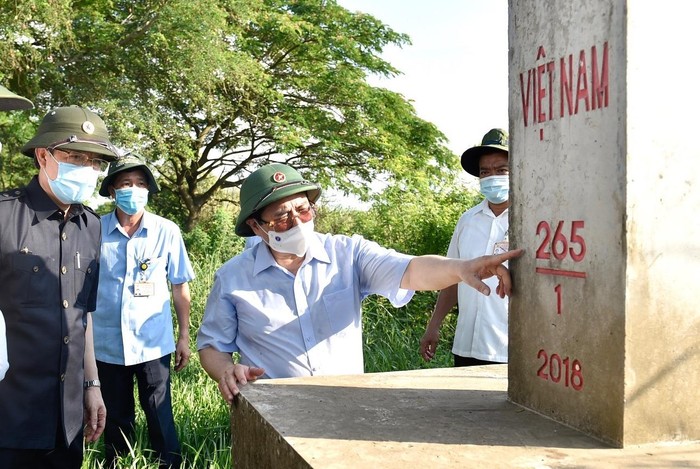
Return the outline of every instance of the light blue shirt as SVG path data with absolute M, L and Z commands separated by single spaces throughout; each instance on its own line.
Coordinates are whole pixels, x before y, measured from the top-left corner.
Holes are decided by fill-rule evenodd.
M 378 294 L 389 299 L 395 307 L 403 306 L 413 297 L 413 291 L 401 289 L 400 283 L 411 257 L 382 247 L 357 235 L 352 237 L 314 233 L 302 265 L 295 276 L 276 263 L 265 243 L 260 243 L 225 263 L 216 273 L 197 340 L 198 350 L 209 346 L 221 352 L 240 352 L 240 364 L 265 368 L 265 376 L 272 378 L 315 375 L 354 374 L 364 373 L 361 310 L 361 301 L 370 294 Z
M 132 365 L 160 358 L 175 351 L 172 315 L 170 305 L 170 292 L 168 283 L 180 284 L 194 280 L 194 273 L 179 229 L 174 222 L 145 211 L 137 230 L 130 239 L 119 223 L 116 214 L 113 212 L 101 218 L 102 230 L 102 240 L 97 307 L 93 314 L 94 346 L 96 359 L 103 362 L 124 365 Z M 146 296 L 134 296 L 134 284 L 140 281 L 152 283 L 153 294 Z M 148 266 L 144 271 L 140 267 L 142 262 Z

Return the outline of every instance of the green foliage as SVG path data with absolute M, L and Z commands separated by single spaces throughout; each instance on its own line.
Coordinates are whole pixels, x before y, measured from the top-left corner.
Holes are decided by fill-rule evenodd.
M 245 239 L 235 234 L 235 227 L 236 217 L 231 211 L 224 208 L 218 208 L 211 217 L 199 224 L 191 231 L 184 234 L 188 252 L 193 258 L 221 264 L 241 251 L 245 243 Z
M 158 211 L 180 221 L 187 232 L 223 200 L 237 202 L 235 193 L 224 192 L 239 187 L 249 172 L 270 161 L 287 161 L 313 180 L 368 201 L 372 194 L 368 181 L 380 179 L 390 186 L 418 187 L 428 182 L 439 184 L 454 158 L 444 145 L 445 137 L 434 125 L 418 118 L 412 105 L 399 94 L 367 84 L 367 75 L 391 76 L 400 72 L 380 57 L 385 46 L 405 46 L 410 40 L 369 15 L 349 12 L 332 0 L 58 0 L 20 0 L 0 3 L 0 38 L 0 77 L 12 89 L 33 99 L 38 108 L 32 114 L 38 118 L 55 105 L 78 104 L 90 106 L 102 114 L 117 144 L 141 152 L 155 167 L 163 192 Z M 0 140 L 11 142 L 10 129 L 0 128 Z M 19 145 L 7 147 L 15 152 Z
M 3 131 L 0 135 L 2 146 L 0 153 L 0 189 L 6 189 L 24 186 L 37 171 L 32 158 L 27 157 L 19 152 L 20 148 L 30 139 L 34 132 L 34 127 L 27 119 L 28 112 L 0 112 L 0 127 Z
M 440 340 L 435 358 L 429 363 L 424 362 L 419 353 L 420 340 L 429 321 L 437 296 L 437 292 L 416 292 L 409 305 L 398 309 L 393 307 L 388 300 L 382 297 L 374 296 L 367 298 L 363 304 L 363 328 L 365 372 L 397 371 L 437 367 L 450 367 L 453 363 L 451 351 L 457 315 L 452 313 L 446 317 L 440 331 Z
M 465 190 L 454 185 L 447 185 L 440 190 L 420 192 L 409 190 L 386 189 L 382 195 L 384 199 L 376 201 L 368 211 L 346 208 L 334 208 L 320 207 L 317 224 L 319 231 L 343 234 L 361 233 L 367 238 L 377 242 L 381 245 L 414 255 L 431 254 L 445 255 L 455 226 L 462 213 L 476 204 L 481 200 L 481 196 L 474 191 Z

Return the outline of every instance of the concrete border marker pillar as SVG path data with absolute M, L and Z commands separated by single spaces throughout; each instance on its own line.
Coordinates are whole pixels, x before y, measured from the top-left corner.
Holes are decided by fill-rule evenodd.
M 697 390 L 700 385 L 700 311 L 696 284 L 700 267 L 700 182 L 700 146 L 697 138 L 699 99 L 696 76 L 688 64 L 697 57 L 700 29 L 693 23 L 700 13 L 700 4 L 690 1 L 653 2 L 613 0 L 590 0 L 585 2 L 509 0 L 509 99 L 512 208 L 511 237 L 514 246 L 527 248 L 527 255 L 513 263 L 517 292 L 510 303 L 509 400 L 615 445 L 700 439 L 700 402 Z

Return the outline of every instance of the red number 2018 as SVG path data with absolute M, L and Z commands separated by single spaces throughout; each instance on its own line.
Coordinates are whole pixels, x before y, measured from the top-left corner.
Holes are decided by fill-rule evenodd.
M 569 357 L 562 358 L 557 354 L 551 354 L 549 357 L 545 350 L 540 349 L 537 355 L 539 359 L 543 359 L 543 362 L 537 372 L 537 376 L 545 380 L 550 380 L 555 383 L 559 383 L 564 378 L 564 386 L 573 388 L 574 390 L 579 391 L 583 388 L 583 376 L 581 363 L 576 359 L 571 361 Z
M 564 221 L 559 221 L 553 235 L 549 223 L 545 221 L 540 221 L 537 227 L 537 235 L 543 234 L 544 236 L 541 243 L 536 252 L 536 259 L 549 259 L 552 254 L 556 260 L 563 260 L 568 255 L 576 262 L 580 262 L 584 258 L 586 251 L 586 244 L 584 239 L 577 231 L 584 228 L 584 220 L 571 221 L 571 231 L 568 239 L 563 233 Z M 572 246 L 578 245 L 578 251 Z

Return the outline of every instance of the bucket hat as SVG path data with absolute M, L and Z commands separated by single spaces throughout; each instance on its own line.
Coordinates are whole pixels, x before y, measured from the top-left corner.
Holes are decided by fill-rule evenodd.
M 118 174 L 122 172 L 139 168 L 143 170 L 146 176 L 148 183 L 148 188 L 150 195 L 158 192 L 159 188 L 151 171 L 143 160 L 136 153 L 129 153 L 110 163 L 105 177 L 102 181 L 99 191 L 99 195 L 106 197 L 110 196 L 108 189 Z
M 0 110 L 6 111 L 13 110 L 23 110 L 30 109 L 34 107 L 32 102 L 28 99 L 12 92 L 3 86 L 0 85 Z
M 236 234 L 243 237 L 254 236 L 252 229 L 246 224 L 246 220 L 269 205 L 286 197 L 296 194 L 306 192 L 310 202 L 314 203 L 320 197 L 321 187 L 317 184 L 304 180 L 297 170 L 287 165 L 279 163 L 271 163 L 256 170 L 245 180 L 240 189 L 240 203 L 241 209 L 237 221 L 235 229 Z
M 480 145 L 468 149 L 461 155 L 461 164 L 465 171 L 474 176 L 479 177 L 479 160 L 482 155 L 495 152 L 493 150 L 502 151 L 508 153 L 509 149 L 509 141 L 508 132 L 502 129 L 495 128 L 488 131 L 484 136 Z
M 46 148 L 52 145 L 60 144 L 62 148 L 93 152 L 104 156 L 106 160 L 111 161 L 119 157 L 119 152 L 110 142 L 107 129 L 102 119 L 96 114 L 88 109 L 77 106 L 57 107 L 48 112 L 42 120 L 33 138 L 22 147 L 21 152 L 30 157 L 34 157 L 34 148 Z

